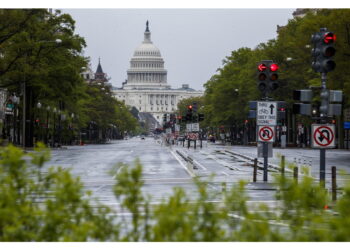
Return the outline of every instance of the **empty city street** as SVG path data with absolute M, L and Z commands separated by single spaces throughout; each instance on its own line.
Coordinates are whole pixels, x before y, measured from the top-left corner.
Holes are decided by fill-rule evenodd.
M 274 156 L 271 160 L 272 165 L 269 169 L 269 183 L 264 183 L 262 177 L 263 173 L 262 169 L 258 169 L 257 176 L 257 182 L 253 182 L 253 165 L 249 158 L 256 158 L 256 147 L 232 146 L 224 146 L 219 143 L 213 144 L 204 140 L 202 150 L 198 146 L 197 149 L 184 147 L 180 144 L 168 146 L 163 145 L 161 140 L 148 137 L 144 140 L 138 137 L 126 140 L 113 141 L 109 143 L 100 145 L 71 146 L 61 149 L 52 149 L 52 158 L 45 166 L 60 166 L 71 169 L 73 175 L 80 178 L 87 190 L 91 190 L 94 196 L 102 203 L 112 206 L 117 203 L 112 190 L 115 181 L 110 173 L 111 168 L 119 163 L 124 163 L 131 167 L 138 158 L 143 166 L 143 180 L 145 184 L 142 191 L 152 197 L 152 202 L 156 203 L 170 195 L 174 187 L 182 187 L 190 197 L 195 198 L 197 193 L 193 178 L 197 176 L 200 180 L 208 181 L 209 190 L 215 194 L 220 194 L 224 185 L 221 183 L 226 183 L 226 187 L 230 187 L 234 183 L 243 180 L 247 182 L 247 192 L 251 202 L 265 202 L 273 204 L 275 200 L 275 191 L 272 183 L 274 182 L 273 173 L 278 172 L 279 159 L 278 155 L 286 154 L 286 162 L 305 165 L 311 169 L 311 174 L 318 182 L 318 150 L 308 150 L 311 156 L 307 158 L 301 155 L 304 149 L 275 149 Z M 327 156 L 328 162 L 335 162 L 339 169 L 348 170 L 348 156 L 345 151 L 335 150 L 329 152 Z M 330 168 L 328 163 L 326 176 L 327 188 L 330 184 Z M 193 164 L 189 164 L 183 157 L 189 157 L 193 159 Z M 348 175 L 339 176 L 339 181 L 346 179 Z M 287 174 L 292 173 L 288 169 Z

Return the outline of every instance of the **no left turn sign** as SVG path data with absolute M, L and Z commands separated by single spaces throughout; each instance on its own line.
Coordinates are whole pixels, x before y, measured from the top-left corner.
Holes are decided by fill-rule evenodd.
M 313 124 L 312 127 L 312 147 L 315 148 L 334 148 L 335 146 L 335 126 L 332 124 Z
M 275 137 L 274 126 L 258 126 L 258 141 L 261 142 L 274 142 Z

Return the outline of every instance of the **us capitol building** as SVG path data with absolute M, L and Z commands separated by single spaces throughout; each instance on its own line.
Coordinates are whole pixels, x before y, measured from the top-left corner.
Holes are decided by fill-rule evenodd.
M 146 29 L 144 33 L 144 40 L 140 46 L 136 48 L 130 62 L 130 69 L 127 70 L 127 80 L 123 83 L 121 88 L 114 88 L 114 97 L 131 107 L 135 107 L 139 111 L 141 115 L 147 113 L 152 115 L 157 120 L 159 124 L 162 124 L 162 120 L 163 114 L 176 112 L 178 102 L 189 97 L 197 97 L 203 95 L 203 91 L 197 91 L 189 87 L 189 84 L 183 84 L 181 88 L 173 89 L 167 82 L 167 71 L 164 67 L 164 61 L 158 48 L 151 42 L 151 34 L 148 21 L 146 23 Z

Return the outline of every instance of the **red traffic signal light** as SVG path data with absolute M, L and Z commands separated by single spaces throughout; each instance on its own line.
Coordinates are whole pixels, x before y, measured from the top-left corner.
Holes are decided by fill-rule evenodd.
M 192 104 L 191 106 L 190 104 L 187 108 L 190 110 L 194 109 L 193 108 Z
M 327 28 L 320 28 L 320 32 L 316 32 L 312 37 L 312 43 L 314 44 L 314 48 L 312 51 L 313 60 L 312 61 L 312 67 L 315 72 L 321 73 L 325 73 L 335 70 L 336 64 L 332 57 L 335 55 L 336 51 L 334 44 L 336 39 L 336 35 L 333 32 L 327 31 Z
M 331 32 L 327 32 L 326 34 L 325 32 L 323 39 L 324 43 L 329 44 L 334 43 L 336 39 L 336 35 L 335 34 Z
M 274 72 L 278 70 L 279 68 L 279 66 L 275 63 L 274 63 L 270 65 L 270 71 Z
M 258 70 L 261 72 L 266 70 L 267 68 L 268 67 L 264 64 L 262 63 L 258 65 Z

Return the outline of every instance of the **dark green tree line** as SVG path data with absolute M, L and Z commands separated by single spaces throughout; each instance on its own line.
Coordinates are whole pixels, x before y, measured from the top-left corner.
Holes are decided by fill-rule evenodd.
M 1 27 L 0 32 L 0 87 L 5 88 L 9 95 L 15 94 L 21 98 L 18 108 L 19 112 L 19 117 L 23 117 L 23 93 L 26 93 L 26 120 L 30 121 L 27 133 L 32 143 L 35 132 L 38 138 L 43 140 L 43 132 L 37 132 L 38 128 L 34 128 L 34 121 L 38 120 L 40 131 L 45 127 L 55 138 L 55 122 L 59 124 L 60 133 L 73 134 L 68 132 L 68 126 L 62 126 L 74 123 L 76 128 L 86 128 L 91 120 L 97 122 L 100 128 L 105 131 L 107 126 L 116 125 L 122 126 L 128 130 L 136 129 L 134 122 L 130 118 L 128 113 L 123 114 L 120 107 L 124 105 L 115 101 L 111 95 L 111 90 L 107 89 L 107 93 L 103 94 L 93 86 L 88 86 L 81 75 L 88 64 L 88 59 L 81 54 L 86 46 L 85 40 L 75 33 L 75 22 L 69 14 L 63 14 L 57 10 L 53 13 L 45 9 L 1 9 L 0 14 Z M 118 115 L 122 115 L 126 117 L 123 121 L 130 124 L 121 124 Z M 63 114 L 67 117 L 64 122 L 56 118 Z M 53 109 L 60 110 L 57 115 L 53 113 Z M 38 102 L 42 105 L 41 110 L 37 106 Z M 17 123 L 18 131 L 21 126 Z

